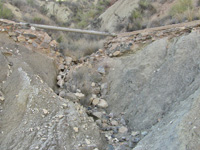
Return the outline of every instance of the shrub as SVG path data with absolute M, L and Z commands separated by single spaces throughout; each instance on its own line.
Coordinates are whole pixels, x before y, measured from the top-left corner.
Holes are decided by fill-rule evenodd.
M 152 4 L 147 0 L 140 0 L 138 3 L 139 7 L 134 10 L 133 10 L 128 19 L 128 24 L 126 28 L 127 31 L 132 31 L 136 30 L 143 29 L 144 26 L 145 28 L 144 21 L 145 20 L 146 20 L 150 17 L 155 13 L 156 13 L 156 10 Z
M 27 0 L 28 5 L 33 6 L 34 6 L 34 0 Z
M 12 19 L 14 16 L 11 10 L 7 8 L 4 6 L 3 5 L 3 4 L 0 0 L 0 18 L 8 19 Z
M 178 2 L 171 8 L 170 13 L 171 16 L 175 16 L 183 13 L 189 9 L 192 9 L 193 7 L 192 0 L 178 0 Z
M 44 5 L 40 7 L 40 12 L 45 15 L 48 13 L 48 10 Z
M 80 6 L 78 3 L 76 4 L 72 2 L 71 3 L 67 2 L 64 3 L 67 4 L 72 11 L 73 9 L 73 16 L 71 16 L 71 20 L 70 20 L 67 22 L 74 23 L 75 27 L 80 28 L 84 28 L 86 27 L 96 19 L 94 18 L 98 18 L 110 5 L 110 0 L 99 0 L 96 5 L 91 5 L 89 11 L 88 9 L 84 9 L 84 7 Z
M 61 43 L 63 41 L 63 37 L 61 36 L 59 36 L 56 41 L 59 43 Z
M 195 19 L 196 17 L 197 19 L 197 12 L 194 12 L 197 10 L 195 10 L 193 2 L 195 1 L 192 0 L 178 0 L 176 4 L 174 4 L 174 5 L 171 9 L 169 15 L 173 18 L 177 19 L 179 21 L 177 22 L 182 22 L 186 20 L 191 21 Z
M 146 0 L 140 0 L 138 4 L 141 9 L 147 9 L 149 7 L 150 3 Z
M 72 57 L 77 60 L 83 57 L 90 55 L 95 52 L 99 49 L 103 47 L 103 42 L 104 42 L 103 40 L 97 41 L 91 41 L 84 39 L 80 39 L 76 41 L 69 41 L 64 43 L 60 43 L 60 49 L 63 54 Z
M 42 23 L 42 18 L 38 17 L 34 17 L 33 19 L 33 23 Z

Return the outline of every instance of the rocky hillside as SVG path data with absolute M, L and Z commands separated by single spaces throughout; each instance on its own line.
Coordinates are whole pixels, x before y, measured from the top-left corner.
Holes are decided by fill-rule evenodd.
M 160 149 L 164 150 L 175 149 L 184 150 L 191 149 L 198 150 L 200 145 L 199 128 L 199 93 L 200 89 L 199 64 L 199 56 L 200 22 L 198 21 L 176 25 L 172 25 L 156 28 L 143 30 L 127 33 L 119 34 L 114 38 L 109 38 L 102 48 L 92 55 L 75 60 L 69 56 L 65 57 L 58 51 L 57 42 L 42 30 L 37 30 L 33 27 L 23 26 L 7 20 L 1 20 L 0 61 L 1 68 L 0 75 L 0 148 L 9 150 L 16 149 L 39 149 L 43 150 L 56 149 L 63 150 L 67 149 L 84 150 L 147 150 L 151 150 Z
M 0 4 L 0 11 L 1 9 L 0 17 L 7 19 L 13 19 L 17 21 L 23 21 L 31 23 L 35 23 L 56 25 L 75 28 L 87 28 L 105 31 L 114 32 L 128 32 L 136 30 L 141 29 L 160 26 L 177 23 L 190 21 L 194 20 L 198 20 L 200 16 L 199 13 L 200 0 L 89 0 L 91 1 L 83 0 L 78 1 L 76 0 L 47 0 L 49 1 L 41 0 L 7 0 L 9 1 L 2 0 Z
M 109 8 L 102 14 L 101 14 L 99 18 L 100 22 L 99 21 L 100 26 L 96 29 L 111 31 L 109 32 L 124 32 L 128 31 L 128 32 L 140 29 L 162 26 L 172 24 L 183 22 L 189 22 L 187 21 L 197 20 L 200 18 L 199 11 L 199 7 L 200 1 L 198 0 L 118 0 L 116 3 Z
M 74 0 L 28 0 L 7 0 L 9 1 L 2 0 L 1 4 L 6 8 L 10 10 L 13 13 L 8 16 L 3 13 L 1 17 L 7 19 L 14 19 L 17 21 L 23 21 L 31 23 L 47 24 L 65 26 L 69 27 L 84 28 L 96 18 L 106 9 L 110 6 L 116 1 L 114 0 L 89 0 L 91 1 L 83 0 L 78 0 L 80 1 Z

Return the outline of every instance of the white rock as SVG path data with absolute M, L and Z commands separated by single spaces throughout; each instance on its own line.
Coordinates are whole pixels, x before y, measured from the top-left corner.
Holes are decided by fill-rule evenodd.
M 95 106 L 99 104 L 100 100 L 98 98 L 94 98 L 92 102 L 93 105 Z
M 82 93 L 75 93 L 75 96 L 79 98 L 80 99 L 84 98 L 86 96 Z
M 58 115 L 58 118 L 61 119 L 65 116 L 63 115 Z
M 85 139 L 86 144 L 88 145 L 92 144 L 91 143 L 89 139 Z
M 77 134 L 79 130 L 79 128 L 78 127 L 74 127 L 73 129 Z
M 81 93 L 81 90 L 79 89 L 76 90 L 77 93 Z
M 97 106 L 101 108 L 107 108 L 108 107 L 108 103 L 103 99 L 100 99 L 100 100 Z
M 44 109 L 43 108 L 43 113 L 46 115 L 49 113 L 48 110 Z
M 6 99 L 2 96 L 0 96 L 0 101 L 4 101 Z
M 93 81 L 91 85 L 92 87 L 96 87 L 94 86 L 96 85 Z

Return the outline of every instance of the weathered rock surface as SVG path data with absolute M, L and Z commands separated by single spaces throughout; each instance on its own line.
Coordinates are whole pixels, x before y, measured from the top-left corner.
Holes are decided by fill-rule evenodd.
M 193 131 L 199 128 L 200 126 L 195 124 L 198 120 L 199 116 L 198 112 L 199 98 L 199 87 L 200 83 L 199 64 L 200 51 L 199 50 L 199 42 L 200 36 L 199 32 L 193 32 L 183 36 L 171 39 L 165 38 L 156 41 L 149 44 L 135 53 L 127 56 L 120 57 L 111 61 L 112 66 L 108 75 L 106 78 L 109 83 L 110 89 L 107 99 L 109 105 L 108 109 L 113 112 L 117 113 L 124 112 L 125 114 L 125 118 L 129 121 L 128 125 L 133 131 L 149 129 L 153 131 L 145 137 L 134 150 L 144 150 L 149 149 L 153 150 L 158 149 L 187 149 L 186 147 L 190 147 L 189 149 L 198 149 L 200 143 L 199 142 L 198 131 L 196 131 L 192 138 Z
M 0 53 L 0 69 L 1 67 L 0 76 L 0 83 L 5 80 L 8 72 L 9 71 L 8 66 L 9 63 L 8 62 L 6 59 L 6 57 L 2 54 L 4 53 Z
M 33 51 L 24 47 L 20 43 L 16 44 L 8 38 L 6 34 L 0 33 L 0 43 L 2 47 L 0 54 L 1 69 L 0 72 L 0 89 L 4 96 L 4 100 L 0 102 L 0 149 L 14 150 L 25 149 L 61 150 L 68 149 L 96 149 L 94 148 L 104 149 L 103 144 L 103 140 L 93 118 L 87 116 L 84 108 L 78 104 L 75 104 L 71 101 L 63 99 L 56 95 L 51 88 L 55 85 L 56 77 L 56 67 L 55 67 L 52 59 L 45 55 Z M 73 129 L 78 126 L 78 131 Z M 9 63 L 11 67 L 7 67 Z M 7 55 L 5 57 L 2 53 Z M 6 74 L 8 70 L 9 74 Z

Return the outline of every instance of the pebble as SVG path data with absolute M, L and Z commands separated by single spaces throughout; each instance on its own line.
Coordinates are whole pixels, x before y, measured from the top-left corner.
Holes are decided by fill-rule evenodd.
M 74 127 L 73 129 L 77 134 L 79 130 L 79 128 L 78 127 Z
M 43 110 L 44 115 L 47 115 L 49 113 L 48 110 L 44 109 Z
M 111 118 L 115 117 L 114 116 L 113 112 L 112 114 L 111 112 L 108 116 Z
M 96 119 L 96 124 L 99 126 L 103 125 L 102 124 L 101 120 L 99 118 L 97 121 Z
M 86 144 L 88 145 L 92 144 L 91 143 L 89 139 L 85 139 Z
M 135 144 L 130 140 L 129 140 L 128 144 L 130 148 L 134 148 Z
M 115 57 L 120 55 L 122 53 L 120 51 L 116 51 L 113 53 L 113 57 L 114 55 Z
M 92 89 L 92 93 L 97 94 L 99 94 L 101 91 L 100 87 L 93 87 Z
M 58 118 L 61 119 L 65 116 L 63 115 L 58 115 Z
M 143 136 L 145 136 L 149 133 L 146 131 L 145 131 L 141 132 L 142 137 Z
M 2 96 L 0 96 L 0 101 L 4 101 L 6 99 Z
M 119 128 L 119 133 L 127 133 L 128 131 L 129 130 L 125 127 L 123 126 Z
M 67 108 L 68 106 L 68 105 L 64 103 L 62 104 L 63 108 Z
M 107 108 L 108 106 L 108 104 L 105 100 L 101 99 L 100 100 L 97 106 L 101 108 Z
M 134 131 L 130 134 L 134 137 L 140 134 L 140 132 L 138 131 Z
M 125 126 L 126 125 L 126 121 L 122 118 L 121 117 L 120 122 L 121 124 Z
M 118 124 L 119 123 L 115 120 L 112 120 L 111 123 L 112 126 L 117 126 Z
M 114 134 L 117 134 L 118 132 L 118 127 L 113 127 L 115 128 L 112 128 Z
M 65 57 L 66 64 L 69 65 L 71 64 L 72 60 L 72 58 L 70 57 Z
M 95 106 L 99 104 L 100 100 L 98 98 L 94 98 L 96 99 L 93 99 L 92 104 Z
M 58 81 L 57 84 L 59 87 L 63 88 L 64 82 L 64 80 L 62 79 Z
M 93 112 L 92 114 L 96 117 L 100 119 L 102 118 L 103 113 L 101 112 Z
M 80 89 L 76 89 L 77 94 L 78 93 L 81 93 L 81 90 Z
M 105 68 L 102 66 L 101 65 L 98 69 L 98 72 L 102 74 L 105 74 Z
M 61 91 L 59 94 L 60 97 L 64 98 L 66 95 L 65 91 Z
M 75 97 L 76 96 L 80 99 L 84 98 L 86 96 L 82 93 L 75 93 Z
M 94 86 L 96 85 L 93 81 L 91 85 L 92 87 L 96 87 Z
M 134 143 L 138 143 L 140 140 L 140 138 L 138 137 L 135 138 L 131 141 Z

